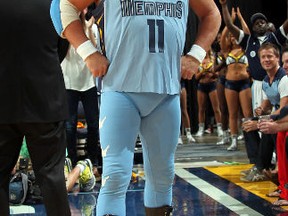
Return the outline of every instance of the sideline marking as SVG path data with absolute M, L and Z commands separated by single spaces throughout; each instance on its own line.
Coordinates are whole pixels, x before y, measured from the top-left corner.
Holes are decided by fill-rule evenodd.
M 35 214 L 35 208 L 33 206 L 25 205 L 21 205 L 19 206 L 10 206 L 10 214 Z
M 196 176 L 186 170 L 182 169 L 176 169 L 175 171 L 176 175 L 183 179 L 207 195 L 237 214 L 243 216 L 250 215 L 257 216 L 263 215 L 258 212 L 254 210 L 242 203 L 236 199 L 218 189 L 207 182 Z

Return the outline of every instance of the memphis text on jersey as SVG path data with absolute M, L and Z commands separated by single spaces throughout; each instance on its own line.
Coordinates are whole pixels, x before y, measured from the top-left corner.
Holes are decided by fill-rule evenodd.
M 149 15 L 162 16 L 172 17 L 181 19 L 182 17 L 183 10 L 184 4 L 182 1 L 177 1 L 176 3 L 166 2 L 154 2 L 148 1 L 128 0 L 120 0 L 122 13 L 122 17 L 133 16 Z

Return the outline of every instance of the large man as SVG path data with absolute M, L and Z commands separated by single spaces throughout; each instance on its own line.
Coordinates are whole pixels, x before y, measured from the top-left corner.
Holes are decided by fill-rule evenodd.
M 65 135 L 64 120 L 67 116 L 67 108 L 64 82 L 57 53 L 59 37 L 53 27 L 49 14 L 51 0 L 36 0 L 24 1 L 11 0 L 0 2 L 1 47 L 0 56 L 1 60 L 0 75 L 0 98 L 1 102 L 0 111 L 0 216 L 9 215 L 8 190 L 10 174 L 17 161 L 23 138 L 25 136 L 34 171 L 42 192 L 47 215 L 54 216 L 70 215 L 64 176 L 64 165 L 66 142 Z
M 102 185 L 97 204 L 97 215 L 126 215 L 125 202 L 126 192 L 129 184 L 133 164 L 134 146 L 138 133 L 140 133 L 143 149 L 144 166 L 146 183 L 145 182 L 144 202 L 147 215 L 155 215 L 160 216 L 169 215 L 172 203 L 172 187 L 174 176 L 174 158 L 180 127 L 180 104 L 179 100 L 180 84 L 180 60 L 184 45 L 189 2 L 200 20 L 199 34 L 189 54 L 182 58 L 182 77 L 190 80 L 205 56 L 218 31 L 220 23 L 220 14 L 213 0 L 162 0 L 158 1 L 150 0 L 143 1 L 123 0 L 119 1 L 109 0 L 104 2 L 104 37 L 106 52 L 106 57 L 100 54 L 94 47 L 85 35 L 77 14 L 95 0 L 60 0 L 61 19 L 60 26 L 57 18 L 57 7 L 52 6 L 52 17 L 57 29 L 68 39 L 85 61 L 91 72 L 96 76 L 103 76 L 103 92 L 101 96 L 100 119 L 100 138 L 103 155 L 103 164 Z
M 182 57 L 182 77 L 191 79 L 214 39 L 220 26 L 220 14 L 213 0 L 195 0 L 125 1 L 105 1 L 104 6 L 104 37 L 106 52 L 106 57 L 102 56 L 94 47 L 85 35 L 77 13 L 95 1 L 93 0 L 60 0 L 61 22 L 56 19 L 60 15 L 54 12 L 60 7 L 52 7 L 52 12 L 57 29 L 77 48 L 77 52 L 82 56 L 90 70 L 96 76 L 103 76 L 103 92 L 101 96 L 100 119 L 100 137 L 103 154 L 103 165 L 102 186 L 97 205 L 97 215 L 112 214 L 121 216 L 126 215 L 125 202 L 125 197 L 131 174 L 133 163 L 134 145 L 138 134 L 140 133 L 143 149 L 145 176 L 146 182 L 144 196 L 146 215 L 168 215 L 171 210 L 172 200 L 172 187 L 174 176 L 174 158 L 180 127 L 180 104 L 179 100 L 180 84 L 180 58 L 184 47 L 188 9 L 188 1 L 200 20 L 199 33 L 189 55 Z

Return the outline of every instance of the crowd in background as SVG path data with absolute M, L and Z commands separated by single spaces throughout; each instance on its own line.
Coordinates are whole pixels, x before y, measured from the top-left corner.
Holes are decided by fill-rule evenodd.
M 287 166 L 286 133 L 287 129 L 284 125 L 288 100 L 287 81 L 287 41 L 288 23 L 286 19 L 281 26 L 275 27 L 263 13 L 256 13 L 251 16 L 248 25 L 244 19 L 238 6 L 229 11 L 226 0 L 220 0 L 222 14 L 222 18 L 225 24 L 215 40 L 195 76 L 197 88 L 198 130 L 194 135 L 196 143 L 198 138 L 212 132 L 215 127 L 218 135 L 221 139 L 216 145 L 228 144 L 227 151 L 237 151 L 239 140 L 243 139 L 246 149 L 249 162 L 254 165 L 251 169 L 241 171 L 241 182 L 253 182 L 271 180 L 279 184 L 278 188 L 266 196 L 279 197 L 273 204 L 277 206 L 288 205 L 287 188 Z M 247 25 L 251 26 L 250 30 Z

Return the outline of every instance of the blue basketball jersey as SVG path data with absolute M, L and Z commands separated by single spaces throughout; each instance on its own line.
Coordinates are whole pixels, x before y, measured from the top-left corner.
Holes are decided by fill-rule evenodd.
M 151 92 L 165 94 L 179 94 L 180 90 L 180 60 L 185 41 L 186 27 L 189 6 L 188 5 L 188 0 L 146 0 L 142 1 L 126 0 L 110 0 L 104 2 L 104 23 L 106 55 L 111 64 L 110 65 L 107 73 L 103 79 L 103 91 L 138 92 Z

